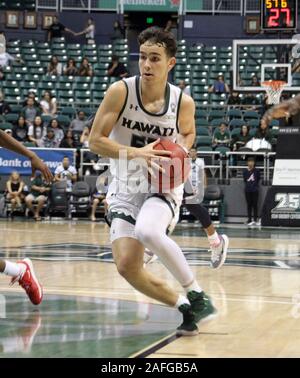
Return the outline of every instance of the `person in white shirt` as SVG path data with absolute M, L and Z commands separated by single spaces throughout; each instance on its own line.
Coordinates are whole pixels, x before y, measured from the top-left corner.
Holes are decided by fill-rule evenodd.
M 72 188 L 73 183 L 77 181 L 77 171 L 75 167 L 71 165 L 70 164 L 69 158 L 65 156 L 63 159 L 62 163 L 56 168 L 54 173 L 55 177 L 55 181 L 66 181 L 67 183 L 67 189 L 71 190 Z
M 93 19 L 90 17 L 87 22 L 87 25 L 84 30 L 80 31 L 82 32 L 75 33 L 75 36 L 77 36 L 85 34 L 86 44 L 95 44 L 95 25 Z

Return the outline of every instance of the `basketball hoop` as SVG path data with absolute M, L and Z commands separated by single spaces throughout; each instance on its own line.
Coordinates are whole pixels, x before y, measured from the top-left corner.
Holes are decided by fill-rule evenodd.
M 268 98 L 268 103 L 271 104 L 279 104 L 280 100 L 280 97 L 283 90 L 283 87 L 287 84 L 285 81 L 277 80 L 269 80 L 271 81 L 266 81 L 261 83 L 261 85 L 266 91 Z

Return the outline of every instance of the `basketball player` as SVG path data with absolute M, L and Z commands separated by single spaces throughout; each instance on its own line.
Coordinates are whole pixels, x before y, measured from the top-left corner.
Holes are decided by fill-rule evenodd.
M 140 76 L 124 79 L 113 84 L 108 90 L 96 114 L 90 135 L 89 144 L 91 151 L 102 156 L 110 157 L 113 180 L 109 187 L 107 197 L 108 213 L 111 223 L 110 234 L 114 259 L 119 273 L 137 290 L 148 296 L 168 305 L 176 307 L 183 314 L 183 322 L 177 329 L 177 333 L 183 335 L 198 335 L 198 322 L 213 315 L 216 311 L 209 298 L 198 284 L 179 246 L 167 236 L 166 230 L 176 224 L 183 193 L 183 185 L 164 194 L 153 194 L 141 191 L 137 193 L 135 184 L 144 177 L 142 168 L 131 169 L 125 176 L 122 170 L 125 154 L 130 164 L 138 160 L 146 161 L 151 172 L 157 165 L 152 159 L 166 159 L 171 152 L 154 150 L 162 137 L 177 142 L 187 150 L 193 145 L 195 134 L 195 125 L 194 121 L 195 105 L 192 98 L 182 93 L 180 89 L 167 82 L 168 74 L 176 62 L 176 41 L 171 33 L 155 28 L 148 28 L 139 35 L 140 55 L 139 62 Z M 186 296 L 179 294 L 167 285 L 168 284 L 143 268 L 143 257 L 145 247 L 159 257 L 163 264 L 178 281 L 185 290 Z M 127 185 L 124 191 L 124 181 Z
M 24 289 L 31 302 L 36 305 L 40 304 L 43 295 L 42 288 L 35 275 L 32 263 L 30 259 L 26 258 L 16 263 L 5 260 L 0 260 L 0 273 L 7 275 L 12 277 L 11 284 L 18 282 L 20 286 Z M 52 179 L 52 174 L 48 168 L 33 151 L 29 150 L 16 140 L 0 129 L 0 146 L 24 156 L 31 160 L 32 172 L 34 175 L 35 170 L 40 170 L 46 181 L 51 183 Z
M 206 183 L 206 177 L 204 169 L 204 159 L 197 159 L 197 151 L 194 147 L 190 149 L 191 167 L 190 177 L 185 186 L 185 190 L 184 205 L 188 210 L 202 225 L 206 233 L 212 253 L 211 258 L 211 267 L 218 270 L 224 263 L 226 258 L 229 242 L 227 235 L 218 235 L 212 222 L 208 210 L 201 204 L 203 200 Z M 191 188 L 187 187 L 191 184 Z

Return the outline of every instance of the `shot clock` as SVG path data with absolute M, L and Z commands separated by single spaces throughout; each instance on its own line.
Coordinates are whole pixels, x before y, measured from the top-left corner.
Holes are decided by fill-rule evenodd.
M 298 1 L 299 0 L 261 0 L 261 29 L 265 31 L 284 31 L 295 30 L 297 27 Z

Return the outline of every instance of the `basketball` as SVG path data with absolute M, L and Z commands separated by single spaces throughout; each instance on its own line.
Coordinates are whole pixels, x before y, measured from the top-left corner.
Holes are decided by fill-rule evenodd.
M 149 174 L 148 176 L 148 180 L 151 184 L 153 186 L 161 192 L 166 192 L 179 186 L 184 183 L 187 179 L 189 175 L 190 171 L 190 163 L 188 155 L 184 149 L 178 144 L 166 139 L 160 141 L 154 148 L 156 150 L 164 150 L 171 151 L 170 160 L 161 162 L 159 164 L 166 172 L 159 172 L 155 171 L 156 178 Z

